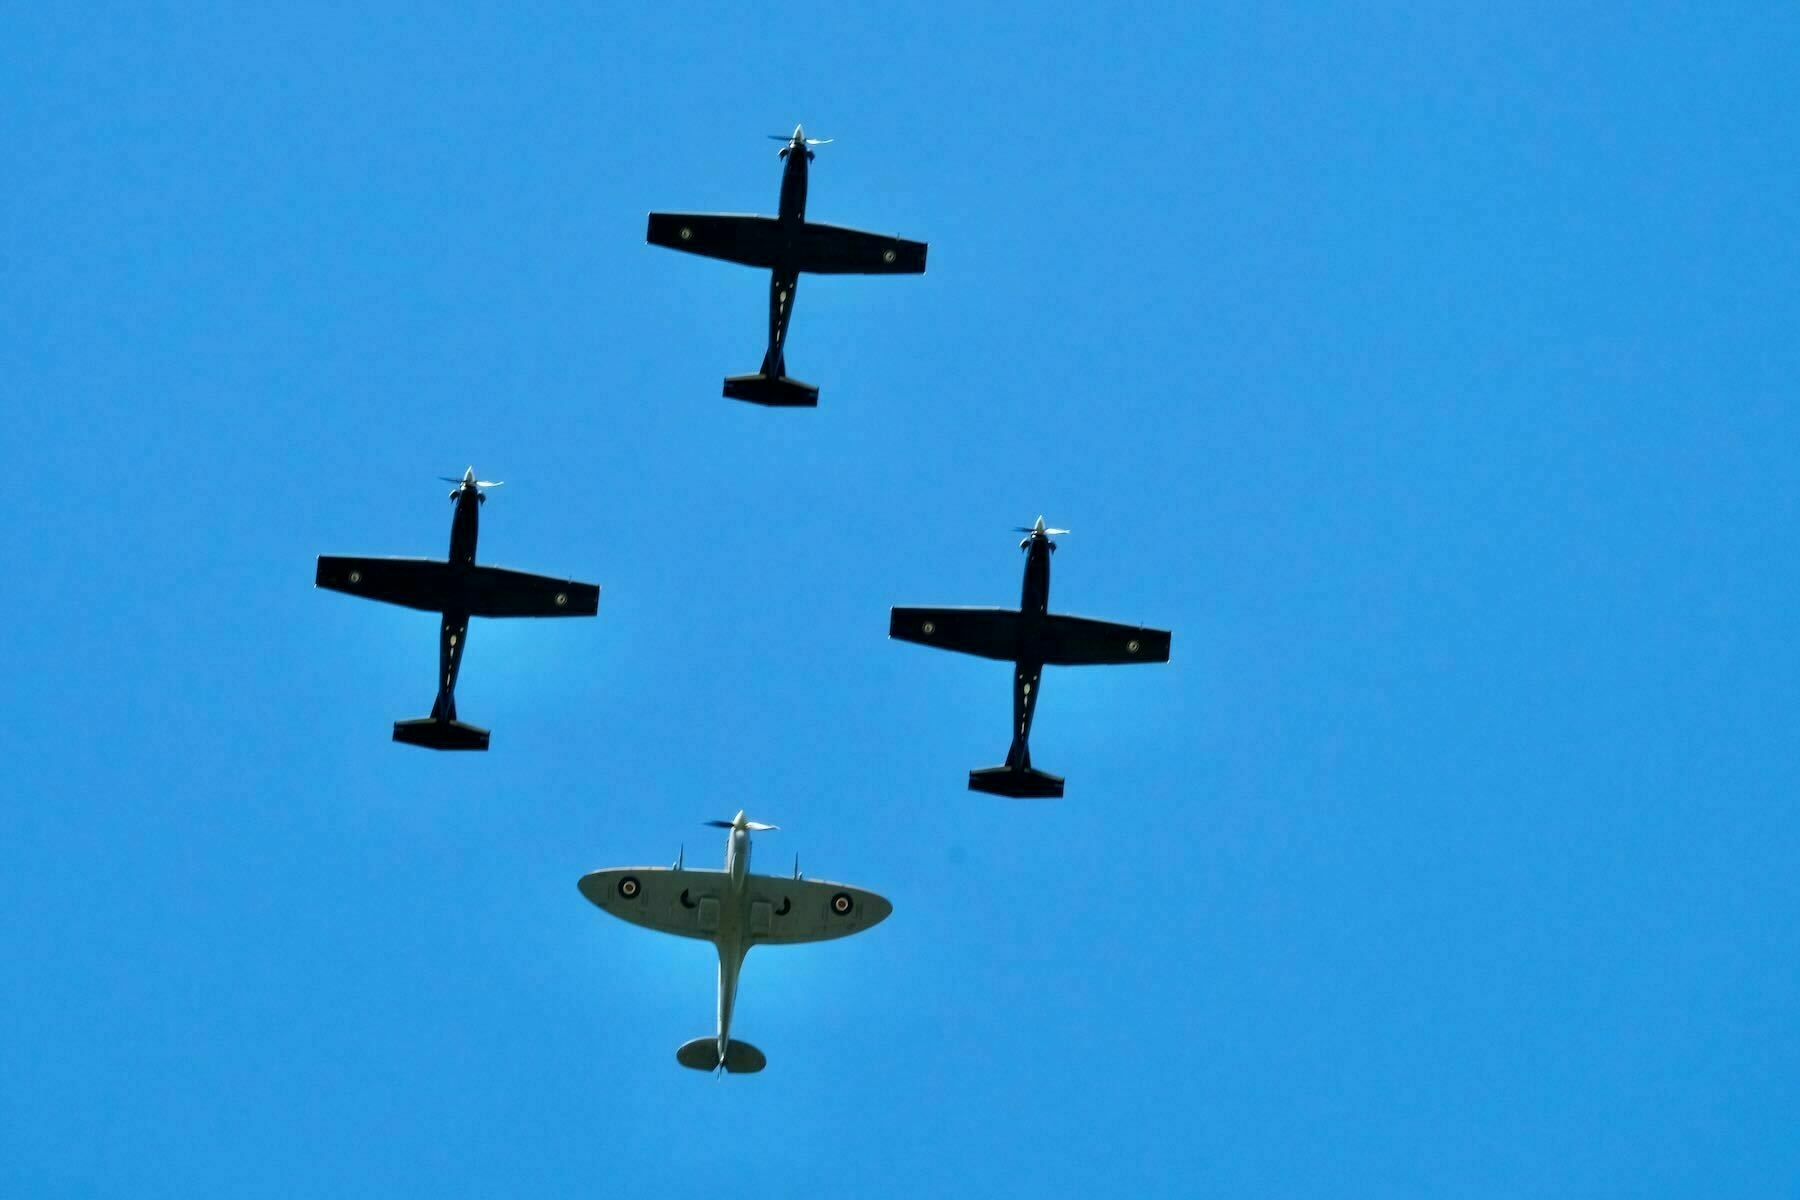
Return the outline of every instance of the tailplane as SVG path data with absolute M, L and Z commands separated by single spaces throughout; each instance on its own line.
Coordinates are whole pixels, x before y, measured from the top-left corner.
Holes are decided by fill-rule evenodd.
M 724 382 L 723 393 L 725 397 L 773 407 L 817 407 L 819 388 L 785 376 L 784 356 L 772 350 L 765 357 L 759 373 L 727 377 Z
M 428 717 L 394 722 L 393 741 L 439 750 L 487 751 L 491 731 L 452 719 Z
M 757 373 L 728 377 L 724 380 L 723 397 L 773 407 L 817 407 L 819 390 L 816 386 L 787 377 Z
M 721 1068 L 730 1073 L 754 1073 L 763 1070 L 767 1060 L 760 1050 L 745 1042 L 729 1040 L 723 1060 L 719 1057 L 717 1037 L 701 1037 L 683 1044 L 677 1051 L 677 1060 L 682 1066 L 697 1070 L 712 1071 Z
M 1016 798 L 1062 798 L 1064 794 L 1064 778 L 1023 765 L 1004 765 L 973 770 L 969 772 L 968 784 L 969 790 Z

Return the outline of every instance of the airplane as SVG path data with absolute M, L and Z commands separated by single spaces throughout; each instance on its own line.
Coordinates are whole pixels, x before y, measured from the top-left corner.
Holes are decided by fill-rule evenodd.
M 799 273 L 923 274 L 925 267 L 927 244 L 805 220 L 809 163 L 816 157 L 812 148 L 834 140 L 807 138 L 799 125 L 791 135 L 767 135 L 785 143 L 778 156 L 785 161 L 777 217 L 730 214 L 650 213 L 646 241 L 651 244 L 771 270 L 768 346 L 759 372 L 725 378 L 723 396 L 772 407 L 817 407 L 819 388 L 786 376 L 784 349 Z
M 741 965 L 750 948 L 759 945 L 796 944 L 844 937 L 875 926 L 892 913 L 892 903 L 874 893 L 840 884 L 801 878 L 797 856 L 792 878 L 750 874 L 751 833 L 779 828 L 749 820 L 741 809 L 731 821 L 711 820 L 704 824 L 728 830 L 724 871 L 685 868 L 683 853 L 671 868 L 637 867 L 594 871 L 580 878 L 579 889 L 590 902 L 616 917 L 660 932 L 713 941 L 718 954 L 717 1033 L 685 1042 L 675 1053 L 679 1065 L 697 1070 L 746 1074 L 764 1070 L 767 1057 L 751 1044 L 729 1036 Z
M 1047 612 L 1051 556 L 1057 547 L 1051 536 L 1067 534 L 1070 530 L 1047 528 L 1041 515 L 1033 527 L 1014 530 L 1028 534 L 1019 547 L 1027 553 L 1020 610 L 974 607 L 893 607 L 890 618 L 890 638 L 1015 663 L 1013 739 L 1004 765 L 971 770 L 967 786 L 973 791 L 1018 798 L 1061 798 L 1064 793 L 1064 778 L 1032 768 L 1028 740 L 1044 665 L 1087 665 L 1168 662 L 1172 635 L 1166 631 Z
M 318 556 L 315 585 L 361 597 L 442 614 L 438 694 L 429 717 L 394 722 L 393 741 L 439 750 L 488 750 L 490 731 L 458 721 L 454 693 L 471 617 L 551 617 L 596 615 L 599 586 L 475 564 L 479 508 L 487 499 L 482 489 L 500 486 L 500 482 L 477 480 L 471 466 L 462 478 L 439 477 L 458 486 L 448 495 L 455 504 L 448 560 L 396 557 Z

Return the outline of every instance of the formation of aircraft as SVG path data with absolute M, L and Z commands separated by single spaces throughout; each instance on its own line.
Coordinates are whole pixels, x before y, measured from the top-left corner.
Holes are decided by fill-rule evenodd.
M 673 867 L 633 867 L 594 871 L 580 878 L 579 890 L 594 905 L 619 918 L 660 932 L 711 941 L 719 953 L 716 1034 L 690 1040 L 676 1050 L 677 1062 L 691 1069 L 738 1074 L 761 1072 L 767 1059 L 757 1047 L 729 1036 L 742 961 L 753 946 L 807 943 L 844 937 L 877 925 L 892 912 L 892 905 L 878 894 L 846 885 L 802 878 L 797 859 L 792 878 L 750 874 L 751 833 L 779 828 L 748 820 L 741 809 L 731 821 L 708 821 L 706 825 L 728 829 L 724 870 L 686 869 L 680 856 Z
M 877 925 L 893 912 L 887 899 L 864 889 L 801 877 L 797 857 L 791 878 L 750 874 L 751 833 L 775 830 L 738 812 L 732 820 L 705 823 L 728 830 L 724 870 L 688 869 L 680 854 L 672 867 L 631 867 L 595 871 L 580 877 L 579 890 L 593 904 L 616 917 L 660 932 L 711 941 L 719 954 L 716 1033 L 684 1043 L 675 1054 L 680 1065 L 720 1075 L 762 1071 L 767 1059 L 759 1049 L 730 1035 L 741 965 L 754 945 L 797 944 L 845 937 Z M 454 692 L 471 618 L 594 616 L 600 586 L 475 564 L 479 511 L 495 482 L 479 480 L 470 466 L 449 495 L 455 505 L 448 559 L 319 556 L 315 579 L 317 587 L 441 614 L 438 692 L 429 716 L 394 723 L 393 741 L 440 750 L 488 750 L 490 731 L 458 720 Z M 970 790 L 1013 797 L 1061 798 L 1065 780 L 1032 767 L 1028 742 L 1043 667 L 1169 661 L 1170 632 L 1048 612 L 1050 564 L 1061 529 L 1047 528 L 1041 515 L 1019 546 L 1027 553 L 1020 608 L 894 607 L 890 616 L 890 637 L 1013 663 L 1013 738 L 1004 764 L 969 772 Z M 769 336 L 760 371 L 725 379 L 724 396 L 771 407 L 816 406 L 818 388 L 787 376 L 784 349 L 800 273 L 919 274 L 925 270 L 926 244 L 805 220 L 808 168 L 818 144 L 797 125 L 779 153 L 785 164 L 777 216 L 651 213 L 647 236 L 649 243 L 771 270 Z
M 770 270 L 768 345 L 759 371 L 725 378 L 723 396 L 772 407 L 815 407 L 820 389 L 787 376 L 784 352 L 799 274 L 922 274 L 928 246 L 924 243 L 805 220 L 809 166 L 816 154 L 811 147 L 830 141 L 807 138 L 801 125 L 790 135 L 768 135 L 786 143 L 779 153 L 784 165 L 777 216 L 653 212 L 649 216 L 646 240 L 651 244 Z
M 483 490 L 500 484 L 476 479 L 471 465 L 461 479 L 441 477 L 457 485 L 449 495 L 455 505 L 447 560 L 395 557 L 318 556 L 315 586 L 366 598 L 441 614 L 439 686 L 430 716 L 394 723 L 393 741 L 440 750 L 488 750 L 490 731 L 458 720 L 454 692 L 471 617 L 557 617 L 596 615 L 600 586 L 475 564 L 480 508 L 486 498 Z
M 1047 612 L 1051 556 L 1057 548 L 1051 537 L 1071 531 L 1047 528 L 1041 515 L 1033 526 L 1014 529 L 1028 535 L 1019 543 L 1026 556 L 1020 609 L 968 607 L 893 607 L 890 619 L 890 638 L 1014 663 L 1012 741 L 1004 764 L 970 771 L 967 784 L 970 790 L 1019 798 L 1058 798 L 1064 795 L 1064 778 L 1032 768 L 1028 742 L 1042 669 L 1047 665 L 1089 665 L 1168 662 L 1171 632 Z

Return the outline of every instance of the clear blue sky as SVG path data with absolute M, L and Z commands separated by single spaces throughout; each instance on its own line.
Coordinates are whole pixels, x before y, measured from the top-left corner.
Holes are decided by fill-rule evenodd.
M 7 433 L 0 847 L 0 1191 L 9 1196 L 555 1195 L 735 1187 L 745 1195 L 1780 1196 L 1800 1191 L 1800 885 L 1796 508 L 1800 14 L 1790 5 L 1219 6 L 854 8 L 663 3 L 602 14 L 571 5 L 12 5 L 0 20 L 0 401 Z M 856 882 L 894 900 L 889 922 L 853 940 L 751 955 L 736 1028 L 770 1057 L 765 1074 L 717 1081 L 675 1065 L 674 1047 L 713 1028 L 712 951 L 609 920 L 574 885 L 596 866 L 717 861 L 723 840 L 698 822 L 742 809 L 784 828 L 758 840 L 758 866 Z M 484 560 L 603 583 L 597 620 L 475 624 L 458 703 L 494 736 L 489 755 L 435 755 L 390 744 L 389 722 L 428 710 L 436 650 L 432 618 L 314 590 L 317 553 L 442 554 L 451 515 L 438 474 L 507 479 L 484 513 Z M 1033 758 L 1070 781 L 1060 803 L 1009 802 L 964 791 L 965 772 L 1005 754 L 1007 669 L 885 640 L 891 603 L 1014 603 L 1021 564 L 1010 525 L 1066 524 L 1051 607 L 1174 630 L 1169 666 L 1047 672 Z M 647 210 L 773 211 L 780 169 L 765 132 L 818 134 L 811 216 L 931 242 L 924 278 L 803 280 L 787 363 L 823 391 L 816 412 L 767 412 L 720 399 L 719 379 L 760 362 L 767 282 L 753 271 L 645 247 Z

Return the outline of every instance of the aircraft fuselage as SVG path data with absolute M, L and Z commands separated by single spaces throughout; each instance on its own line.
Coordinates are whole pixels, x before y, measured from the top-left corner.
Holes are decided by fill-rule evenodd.
M 1036 621 L 1047 613 L 1050 584 L 1050 564 L 1055 545 L 1048 537 L 1034 533 L 1026 541 L 1027 556 L 1021 592 L 1022 636 L 1019 643 L 1025 647 L 1038 644 Z M 1009 767 L 1030 768 L 1028 740 L 1038 695 L 1043 663 L 1036 656 L 1025 656 L 1016 661 L 1013 695 L 1014 731 L 1006 762 Z
M 717 1042 L 719 1061 L 724 1062 L 729 1042 L 729 1032 L 740 971 L 750 945 L 748 934 L 750 901 L 748 884 L 751 849 L 749 829 L 734 826 L 729 832 L 725 867 L 727 880 L 720 906 L 718 931 L 714 938 L 719 959 L 717 1014 Z
M 769 332 L 763 370 L 764 374 L 779 376 L 785 373 L 784 358 L 785 340 L 793 310 L 799 272 L 793 249 L 804 225 L 808 183 L 808 163 L 812 152 L 797 140 L 786 152 L 778 209 L 778 219 L 782 227 L 784 252 L 771 273 L 769 300 Z
M 438 720 L 456 720 L 454 691 L 467 638 L 469 614 L 463 611 L 448 610 L 443 613 L 440 631 L 440 653 L 439 690 L 431 715 Z M 479 513 L 484 497 L 476 487 L 460 486 L 456 494 L 448 560 L 454 567 L 471 567 L 475 563 L 479 529 Z

